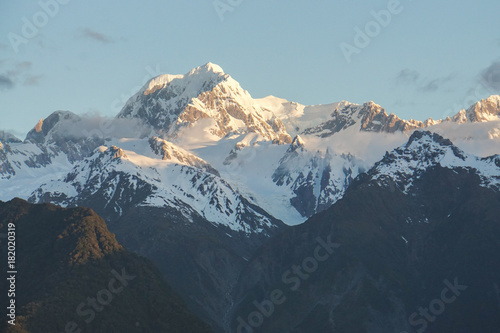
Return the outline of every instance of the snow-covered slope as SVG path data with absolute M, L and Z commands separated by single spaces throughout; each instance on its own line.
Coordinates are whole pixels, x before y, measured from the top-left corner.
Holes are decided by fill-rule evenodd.
M 165 140 L 161 139 L 157 137 L 151 137 L 149 141 L 150 146 L 154 153 L 162 158 L 162 160 L 166 160 L 171 161 L 178 164 L 182 164 L 195 167 L 214 174 L 217 176 L 220 176 L 219 172 L 208 163 L 202 159 L 171 143 Z
M 28 143 L 10 143 L 2 145 L 0 151 L 0 200 L 7 201 L 15 197 L 27 199 L 31 192 L 37 189 L 41 183 L 63 175 L 71 169 L 71 163 L 66 155 L 57 147 L 51 145 L 47 146 Z
M 14 135 L 8 132 L 0 130 L 0 142 L 7 143 L 18 143 L 22 141 L 19 139 Z
M 277 186 L 287 188 L 290 194 L 290 202 L 295 209 L 304 217 L 308 217 L 327 208 L 341 198 L 345 190 L 349 185 L 353 178 L 359 174 L 361 165 L 352 155 L 339 155 L 333 154 L 327 149 L 325 153 L 318 152 L 312 152 L 305 149 L 305 144 L 300 136 L 296 136 L 289 148 L 279 162 L 279 165 L 274 172 L 272 178 Z
M 76 163 L 71 172 L 60 178 L 51 180 L 43 184 L 28 199 L 33 202 L 47 201 L 69 206 L 76 205 L 87 202 L 104 210 L 109 209 L 109 218 L 116 218 L 123 215 L 125 211 L 135 206 L 175 207 L 188 219 L 193 220 L 194 215 L 202 217 L 213 224 L 225 226 L 232 230 L 247 233 L 266 233 L 277 226 L 277 220 L 243 196 L 226 182 L 212 172 L 205 171 L 208 164 L 193 166 L 186 164 L 178 164 L 179 160 L 152 158 L 113 146 L 109 147 L 102 146 L 90 157 Z
M 269 96 L 264 98 L 255 100 L 262 108 L 275 114 L 285 125 L 286 129 L 289 134 L 294 136 L 300 134 L 302 134 L 305 129 L 315 127 L 330 120 L 336 109 L 344 107 L 351 104 L 351 103 L 344 101 L 337 103 L 322 105 L 315 105 L 307 106 L 299 103 L 287 101 L 287 100 L 272 96 Z

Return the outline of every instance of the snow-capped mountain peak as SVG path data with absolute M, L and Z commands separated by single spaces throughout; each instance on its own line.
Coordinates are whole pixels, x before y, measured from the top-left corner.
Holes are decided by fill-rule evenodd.
M 143 88 L 140 92 L 145 95 L 149 95 L 170 85 L 176 86 L 181 89 L 184 88 L 183 93 L 192 97 L 195 97 L 205 90 L 203 88 L 210 89 L 215 84 L 219 83 L 221 81 L 229 78 L 229 75 L 225 74 L 221 67 L 212 63 L 208 63 L 204 65 L 193 69 L 188 73 L 183 75 L 179 74 L 175 75 L 169 74 L 162 74 L 150 80 Z
M 41 119 L 30 132 L 29 131 L 26 137 L 26 140 L 35 143 L 43 143 L 52 138 L 52 135 L 60 124 L 64 122 L 75 122 L 81 120 L 80 116 L 77 115 L 72 112 L 68 111 L 55 111 L 45 119 Z M 71 133 L 66 133 L 66 135 L 71 135 Z
M 381 185 L 386 184 L 386 179 L 392 179 L 401 190 L 406 193 L 413 185 L 414 180 L 419 178 L 420 173 L 424 172 L 430 168 L 438 166 L 450 169 L 462 169 L 473 170 L 481 177 L 483 186 L 492 187 L 498 189 L 500 186 L 500 170 L 497 156 L 482 158 L 466 153 L 457 147 L 449 140 L 444 138 L 438 134 L 427 131 L 415 131 L 411 136 L 407 143 L 389 152 L 368 172 L 372 179 L 378 181 Z
M 193 69 L 187 74 L 190 75 L 199 75 L 205 73 L 220 73 L 224 74 L 224 71 L 219 65 L 209 62 L 204 65 Z
M 108 150 L 107 148 L 104 152 L 108 154 L 114 159 L 128 158 L 128 156 L 126 155 L 124 150 L 118 147 L 113 145 Z
M 135 95 L 128 101 L 122 111 L 118 114 L 117 118 L 138 118 L 170 139 L 178 139 L 183 136 L 193 136 L 193 131 L 183 135 L 186 129 L 193 129 L 199 136 L 208 137 L 216 141 L 231 133 L 241 134 L 252 133 L 260 134 L 265 140 L 276 141 L 280 143 L 290 143 L 291 139 L 280 119 L 271 112 L 263 109 L 255 102 L 247 91 L 241 88 L 238 82 L 223 72 L 220 67 L 211 63 L 196 68 L 184 75 L 161 75 L 151 80 Z

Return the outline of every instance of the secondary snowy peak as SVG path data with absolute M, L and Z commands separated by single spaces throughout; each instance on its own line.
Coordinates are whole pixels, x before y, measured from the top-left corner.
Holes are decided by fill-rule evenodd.
M 391 152 L 387 152 L 383 159 L 374 166 L 368 173 L 372 179 L 383 185 L 390 184 L 386 181 L 390 179 L 395 183 L 397 187 L 406 193 L 412 186 L 415 179 L 419 178 L 420 174 L 433 167 L 438 166 L 451 169 L 462 169 L 471 170 L 476 173 L 481 177 L 482 185 L 500 190 L 500 155 L 484 158 L 480 158 L 464 152 L 458 148 L 449 140 L 444 138 L 438 134 L 427 131 L 415 131 L 406 144 L 397 148 Z
M 41 119 L 35 126 L 27 135 L 25 140 L 30 142 L 43 144 L 51 140 L 56 132 L 58 127 L 60 127 L 62 123 L 77 122 L 81 120 L 79 116 L 69 111 L 54 111 L 51 115 L 44 119 Z M 65 135 L 70 136 L 72 133 L 60 133 L 61 135 Z
M 280 119 L 270 112 L 264 110 L 255 102 L 247 91 L 242 89 L 239 83 L 223 72 L 219 66 L 210 63 L 194 69 L 184 75 L 161 75 L 151 80 L 135 95 L 128 101 L 117 117 L 122 118 L 138 118 L 170 138 L 177 138 L 182 135 L 182 130 L 195 127 L 199 135 L 208 135 L 217 140 L 231 133 L 238 134 L 255 133 L 259 134 L 266 140 L 271 140 L 281 143 L 290 143 L 291 139 Z
M 451 120 L 458 123 L 477 122 L 484 122 L 494 120 L 498 120 L 500 115 L 500 95 L 493 95 L 485 99 L 481 100 L 470 107 L 466 110 L 462 110 L 455 115 Z
M 168 141 L 161 139 L 157 137 L 151 137 L 149 141 L 150 146 L 154 153 L 162 158 L 162 160 L 172 161 L 172 162 L 184 165 L 195 167 L 218 176 L 220 176 L 218 171 L 214 168 L 208 163 L 202 159 L 192 154 Z
M 83 126 L 84 121 L 83 118 L 69 111 L 55 111 L 45 119 L 41 119 L 30 132 L 29 131 L 24 142 L 43 146 L 43 149 L 48 149 L 56 155 L 65 154 L 69 161 L 75 161 L 91 155 L 95 149 L 104 143 L 104 138 L 92 134 L 95 133 L 102 133 L 102 129 L 96 128 L 90 131 L 88 126 Z
M 344 103 L 335 109 L 331 115 L 331 119 L 314 127 L 308 128 L 303 131 L 303 134 L 313 134 L 322 137 L 328 137 L 333 135 L 352 126 L 358 127 L 360 131 L 373 132 L 382 132 L 393 133 L 399 131 L 406 131 L 424 127 L 422 122 L 411 120 L 409 121 L 401 119 L 392 113 L 389 116 L 382 107 L 373 102 L 369 102 L 362 105 Z

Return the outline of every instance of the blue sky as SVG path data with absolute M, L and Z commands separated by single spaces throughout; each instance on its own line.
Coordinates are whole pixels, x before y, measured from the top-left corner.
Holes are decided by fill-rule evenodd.
M 345 100 L 358 103 L 372 100 L 401 117 L 422 120 L 431 117 L 439 119 L 451 114 L 479 99 L 500 91 L 500 35 L 500 2 L 488 0 L 467 1 L 393 0 L 359 1 L 337 0 L 286 1 L 242 0 L 159 0 L 131 1 L 26 0 L 0 2 L 0 129 L 8 130 L 21 137 L 41 119 L 56 110 L 69 110 L 78 114 L 93 113 L 109 116 L 116 115 L 126 100 L 150 77 L 163 73 L 182 74 L 209 61 L 218 64 L 256 98 L 273 95 L 304 104 L 322 104 Z M 341 47 L 348 44 L 358 50 L 347 59 Z M 391 14 L 378 24 L 373 14 L 382 10 Z M 358 31 L 368 32 L 369 46 L 366 40 L 355 40 Z M 28 30 L 31 23 L 36 30 Z

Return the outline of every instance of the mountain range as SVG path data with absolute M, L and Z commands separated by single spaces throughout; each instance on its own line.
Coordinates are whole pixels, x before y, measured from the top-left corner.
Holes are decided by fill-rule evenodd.
M 33 203 L 49 203 L 67 207 L 89 207 L 104 218 L 109 229 L 127 249 L 150 259 L 189 308 L 217 331 L 300 332 L 346 332 L 368 332 L 411 331 L 412 327 L 407 318 L 413 308 L 439 291 L 439 279 L 454 279 L 453 274 L 488 283 L 458 309 L 445 313 L 454 319 L 463 308 L 474 309 L 480 296 L 495 304 L 492 289 L 497 271 L 468 273 L 462 268 L 491 262 L 472 260 L 484 256 L 494 261 L 497 242 L 487 236 L 498 235 L 498 218 L 494 218 L 500 184 L 500 136 L 500 96 L 491 96 L 443 120 L 404 120 L 371 101 L 361 105 L 343 101 L 326 105 L 307 106 L 270 96 L 256 100 L 217 65 L 209 63 L 182 75 L 159 75 L 144 85 L 113 119 L 96 119 L 58 110 L 36 124 L 23 141 L 5 132 L 0 132 L 0 200 L 8 201 L 17 196 Z M 307 283 L 307 291 L 293 293 L 271 320 L 252 327 L 244 313 L 277 289 L 285 290 L 281 276 L 295 262 L 304 260 L 318 236 L 332 234 L 340 248 Z M 458 245 L 473 231 L 472 225 L 480 228 L 467 243 L 473 251 L 463 254 Z M 479 322 L 463 320 L 461 324 L 488 329 Z M 436 326 L 435 331 L 454 332 L 455 326 Z M 496 324 L 494 316 L 489 311 L 485 325 Z

